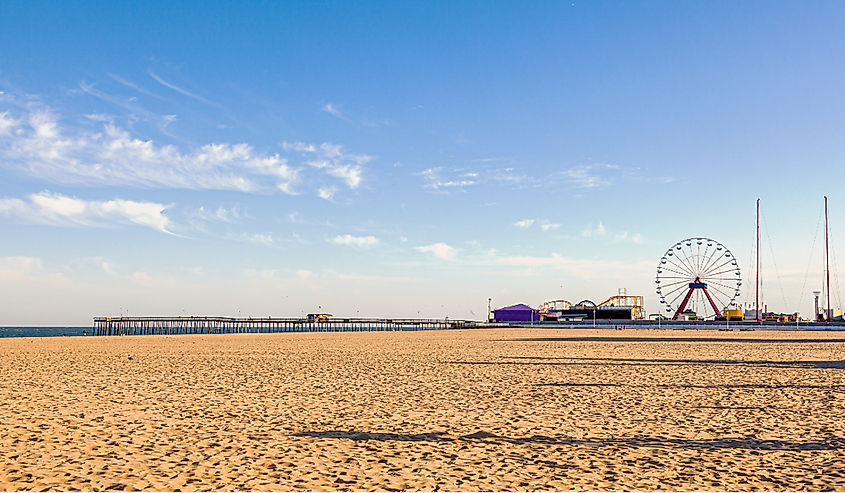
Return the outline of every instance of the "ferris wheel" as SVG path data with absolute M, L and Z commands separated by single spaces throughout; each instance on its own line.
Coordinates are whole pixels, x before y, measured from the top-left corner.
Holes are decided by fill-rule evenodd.
M 739 266 L 733 254 L 723 244 L 708 238 L 689 238 L 675 244 L 666 251 L 657 267 L 656 290 L 659 300 L 668 314 L 674 313 L 671 318 L 676 320 L 687 307 L 696 312 L 698 318 L 711 319 L 721 316 L 723 310 L 733 303 L 740 293 L 741 279 Z

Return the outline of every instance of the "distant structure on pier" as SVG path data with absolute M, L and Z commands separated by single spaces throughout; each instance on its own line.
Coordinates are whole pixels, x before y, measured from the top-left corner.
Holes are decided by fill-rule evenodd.
M 492 310 L 494 322 L 537 322 L 548 321 L 575 322 L 594 319 L 603 320 L 645 320 L 645 314 L 642 296 L 631 296 L 627 294 L 626 288 L 620 288 L 617 295 L 611 297 L 598 305 L 589 300 L 583 300 L 575 304 L 563 299 L 547 301 L 543 303 L 536 309 L 524 304 L 517 304 Z

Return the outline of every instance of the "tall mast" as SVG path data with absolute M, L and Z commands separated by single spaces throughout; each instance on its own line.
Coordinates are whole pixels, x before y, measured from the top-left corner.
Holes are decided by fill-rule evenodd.
M 759 250 L 760 242 L 760 200 L 758 197 L 757 202 L 756 236 L 756 269 L 755 292 L 756 301 L 755 306 L 755 317 L 756 321 L 761 321 L 759 306 L 759 289 L 760 283 L 759 279 L 760 261 L 760 248 Z
M 824 197 L 825 203 L 825 270 L 826 282 L 826 301 L 827 303 L 825 313 L 825 319 L 829 322 L 831 317 L 830 300 L 829 252 L 828 219 L 828 201 L 827 196 Z

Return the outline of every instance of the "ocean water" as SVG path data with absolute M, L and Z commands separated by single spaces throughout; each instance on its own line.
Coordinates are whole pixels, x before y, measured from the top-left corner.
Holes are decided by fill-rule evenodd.
M 92 327 L 0 327 L 0 338 L 21 337 L 43 337 L 82 336 L 84 331 L 91 333 Z

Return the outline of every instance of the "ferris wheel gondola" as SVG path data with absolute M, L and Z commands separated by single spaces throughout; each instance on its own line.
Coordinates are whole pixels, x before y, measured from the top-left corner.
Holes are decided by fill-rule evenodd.
M 677 319 L 686 308 L 690 308 L 697 313 L 697 318 L 712 319 L 721 316 L 723 311 L 735 301 L 739 295 L 742 282 L 738 263 L 729 249 L 717 241 L 707 238 L 688 238 L 670 247 L 661 259 L 657 268 L 656 289 L 660 301 L 668 315 L 674 312 L 671 318 Z

